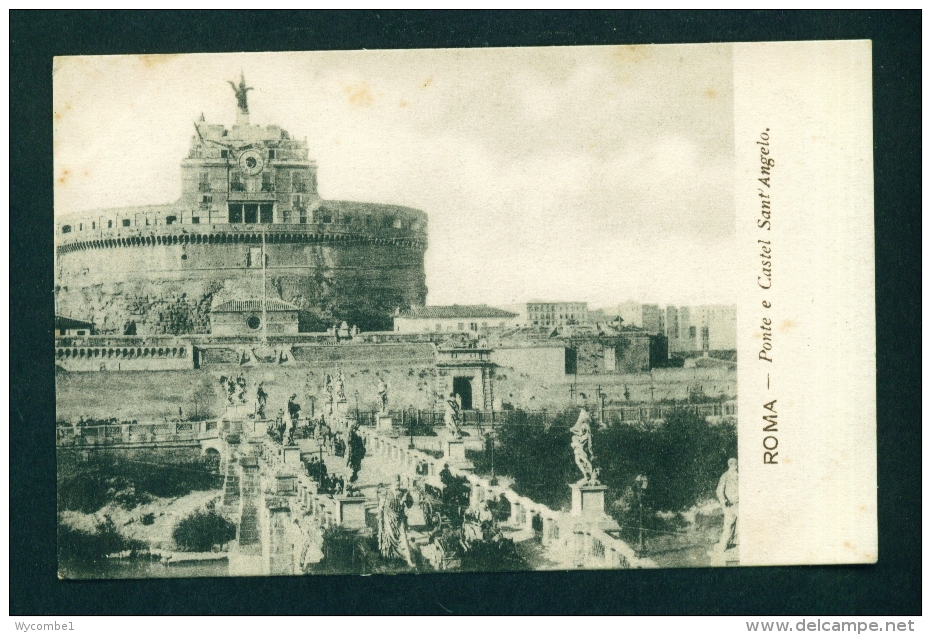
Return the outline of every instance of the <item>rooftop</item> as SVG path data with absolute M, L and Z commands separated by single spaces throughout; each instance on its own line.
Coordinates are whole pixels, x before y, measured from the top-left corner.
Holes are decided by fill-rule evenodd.
M 492 307 L 484 305 L 457 305 L 416 307 L 402 311 L 399 317 L 432 319 L 473 318 L 515 318 L 517 314 Z
M 63 316 L 55 315 L 54 328 L 57 330 L 80 329 L 86 329 L 93 328 L 93 323 Z
M 212 309 L 213 313 L 222 312 L 233 312 L 237 313 L 254 312 L 258 312 L 262 311 L 262 299 L 250 299 L 248 300 L 234 300 L 223 302 Z M 266 311 L 298 311 L 299 309 L 294 305 L 279 299 L 268 299 L 266 302 Z

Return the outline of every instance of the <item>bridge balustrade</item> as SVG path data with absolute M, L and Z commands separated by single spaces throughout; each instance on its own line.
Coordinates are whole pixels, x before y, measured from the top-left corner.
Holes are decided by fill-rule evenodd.
M 499 484 L 493 486 L 487 478 L 449 465 L 450 472 L 455 476 L 463 477 L 469 482 L 471 489 L 471 503 L 478 505 L 485 501 L 495 500 L 502 496 L 510 503 L 511 511 L 506 526 L 522 531 L 532 531 L 536 539 L 537 533 L 533 528 L 533 517 L 540 517 L 542 529 L 539 537 L 541 544 L 562 558 L 568 550 L 574 551 L 582 559 L 577 563 L 588 567 L 623 568 L 656 566 L 648 559 L 638 557 L 633 549 L 627 543 L 580 519 L 550 508 L 518 494 L 508 487 Z M 446 462 L 420 450 L 407 448 L 407 440 L 386 437 L 373 430 L 360 429 L 360 434 L 365 438 L 367 446 L 380 456 L 396 460 L 405 455 L 428 464 L 431 477 L 435 476 Z M 410 462 L 405 462 L 404 467 L 410 467 Z

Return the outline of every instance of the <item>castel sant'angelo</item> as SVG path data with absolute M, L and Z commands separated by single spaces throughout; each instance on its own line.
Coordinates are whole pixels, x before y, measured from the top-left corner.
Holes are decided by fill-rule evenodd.
M 56 225 L 56 312 L 93 321 L 99 333 L 151 335 L 211 332 L 211 309 L 223 303 L 275 299 L 297 307 L 299 331 L 320 331 L 344 321 L 366 330 L 390 329 L 394 311 L 424 304 L 426 297 L 424 255 L 427 244 L 427 215 L 419 210 L 392 205 L 323 200 L 318 193 L 316 163 L 308 158 L 308 145 L 275 125 L 261 126 L 250 123 L 247 86 L 243 78 L 233 85 L 237 104 L 236 124 L 230 128 L 200 120 L 195 125 L 188 156 L 181 161 L 182 195 L 174 204 L 87 211 L 59 220 Z

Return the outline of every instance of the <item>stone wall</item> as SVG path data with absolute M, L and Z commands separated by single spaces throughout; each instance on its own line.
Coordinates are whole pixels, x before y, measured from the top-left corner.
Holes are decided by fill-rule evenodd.
M 216 299 L 261 297 L 262 269 L 252 265 L 252 250 L 261 247 L 261 235 L 224 235 L 223 242 L 174 243 L 175 237 L 164 237 L 165 243 L 128 244 L 94 241 L 94 247 L 58 249 L 56 292 L 59 312 L 93 320 L 99 332 L 122 334 L 131 322 L 139 334 L 209 333 L 209 308 Z M 265 246 L 269 262 L 266 277 L 268 297 L 278 297 L 299 307 L 299 330 L 304 331 L 323 330 L 342 320 L 366 330 L 389 330 L 394 309 L 424 305 L 426 292 L 423 258 L 425 246 L 401 241 L 366 241 L 335 237 L 318 237 L 302 234 L 278 235 Z

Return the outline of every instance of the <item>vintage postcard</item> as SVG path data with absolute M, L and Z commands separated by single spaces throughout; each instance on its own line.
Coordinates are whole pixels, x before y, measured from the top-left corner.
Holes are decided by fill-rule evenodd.
M 65 579 L 603 569 L 854 563 L 877 561 L 871 63 L 869 41 L 736 44 L 419 50 L 55 58 L 54 72 L 56 426 L 59 576 Z

